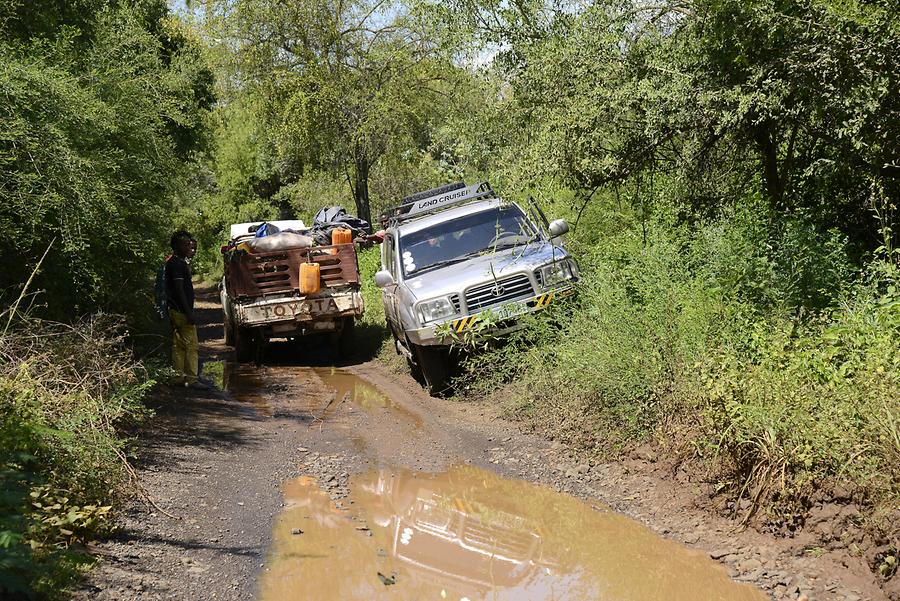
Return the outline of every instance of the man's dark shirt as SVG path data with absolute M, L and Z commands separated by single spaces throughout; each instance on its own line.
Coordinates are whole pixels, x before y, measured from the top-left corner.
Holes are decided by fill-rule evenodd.
M 185 259 L 177 255 L 173 255 L 166 263 L 165 274 L 167 301 L 170 307 L 175 310 L 186 314 L 193 311 L 194 301 L 194 291 L 191 276 L 191 272 L 190 267 Z M 178 286 L 182 288 L 189 307 L 183 307 L 180 301 L 180 297 L 177 292 Z

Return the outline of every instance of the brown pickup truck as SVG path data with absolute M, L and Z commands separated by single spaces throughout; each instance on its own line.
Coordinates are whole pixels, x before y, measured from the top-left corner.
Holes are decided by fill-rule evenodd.
M 224 274 L 221 289 L 226 344 L 235 347 L 238 362 L 258 360 L 265 345 L 272 338 L 297 339 L 301 337 L 319 334 L 327 335 L 339 356 L 350 350 L 355 321 L 364 311 L 356 249 L 354 243 L 260 251 L 256 251 L 238 237 L 222 249 L 224 257 Z M 301 293 L 300 270 L 303 263 L 318 263 L 320 275 L 320 291 L 310 294 Z

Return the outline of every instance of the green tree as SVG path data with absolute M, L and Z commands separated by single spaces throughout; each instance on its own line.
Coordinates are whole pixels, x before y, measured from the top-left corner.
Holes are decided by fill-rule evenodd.
M 894 3 L 885 1 L 853 3 L 820 0 L 800 2 L 675 0 L 649 4 L 622 0 L 597 1 L 576 9 L 543 5 L 460 1 L 451 4 L 444 18 L 471 36 L 457 34 L 455 39 L 496 45 L 495 65 L 511 87 L 507 110 L 515 116 L 515 128 L 528 134 L 512 140 L 535 176 L 547 175 L 583 192 L 627 186 L 644 190 L 631 196 L 644 199 L 654 177 L 665 182 L 669 196 L 684 204 L 683 216 L 697 219 L 752 194 L 765 198 L 774 221 L 801 216 L 821 230 L 837 226 L 863 249 L 878 243 L 873 203 L 897 203 L 900 145 L 900 59 L 894 50 L 900 43 L 900 20 Z
M 0 291 L 15 294 L 45 251 L 50 248 L 34 287 L 46 290 L 46 312 L 60 318 L 101 307 L 128 311 L 134 293 L 145 287 L 164 247 L 172 209 L 193 154 L 203 141 L 205 112 L 211 105 L 211 74 L 203 63 L 198 48 L 168 15 L 164 1 L 71 3 L 44 1 L 18 3 L 0 24 L 0 85 L 5 101 L 0 111 L 0 228 L 5 232 L 0 252 L 10 258 L 0 276 Z
M 236 4 L 210 2 L 207 22 L 218 37 L 237 47 L 237 77 L 248 90 L 265 99 L 266 124 L 286 161 L 300 166 L 301 171 L 322 170 L 344 179 L 352 192 L 358 214 L 371 222 L 370 178 L 380 159 L 387 154 L 396 154 L 425 145 L 429 122 L 445 94 L 450 65 L 442 60 L 414 14 L 391 2 L 279 2 L 272 0 L 247 0 Z

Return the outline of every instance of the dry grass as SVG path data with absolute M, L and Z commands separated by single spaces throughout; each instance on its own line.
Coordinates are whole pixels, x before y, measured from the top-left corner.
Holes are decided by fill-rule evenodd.
M 5 557 L 0 564 L 0 593 L 52 594 L 75 574 L 76 556 L 67 551 L 73 544 L 85 542 L 110 527 L 113 509 L 129 483 L 136 484 L 125 454 L 127 439 L 122 436 L 123 429 L 138 422 L 148 414 L 141 401 L 152 380 L 125 345 L 126 333 L 119 318 L 107 315 L 98 315 L 71 325 L 39 320 L 18 314 L 4 316 L 7 325 L 0 336 L 0 489 L 0 549 Z

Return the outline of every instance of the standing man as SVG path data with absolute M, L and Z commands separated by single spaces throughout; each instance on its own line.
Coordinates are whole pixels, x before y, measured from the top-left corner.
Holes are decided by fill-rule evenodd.
M 166 291 L 173 334 L 173 366 L 176 372 L 176 384 L 188 386 L 198 386 L 198 340 L 194 308 L 194 293 L 189 262 L 196 252 L 196 242 L 188 231 L 181 230 L 173 234 L 170 243 L 174 254 L 167 262 L 165 268 Z

